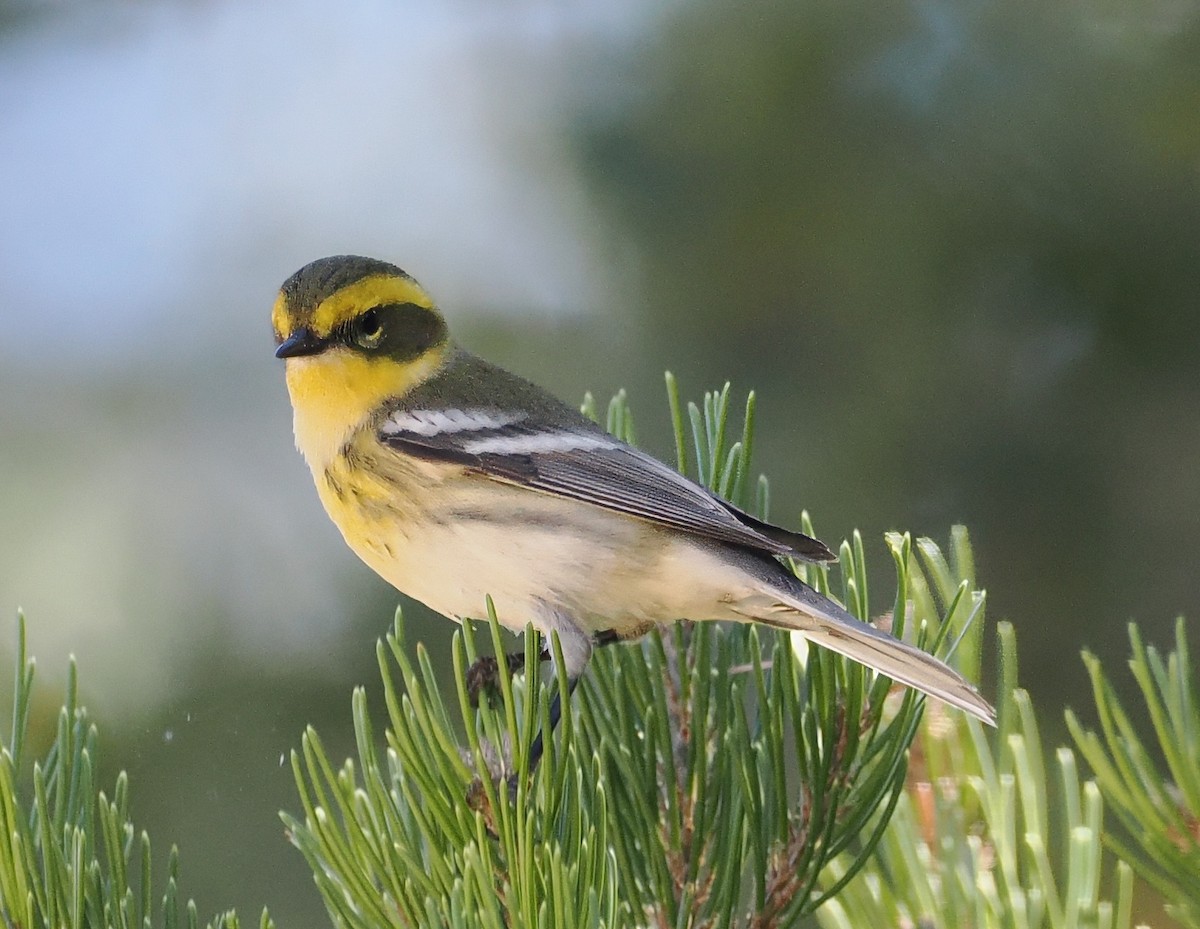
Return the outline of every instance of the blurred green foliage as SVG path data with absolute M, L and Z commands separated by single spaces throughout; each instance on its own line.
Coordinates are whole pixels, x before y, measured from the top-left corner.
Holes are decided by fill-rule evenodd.
M 644 296 L 630 307 L 647 354 L 686 378 L 708 371 L 755 383 L 766 399 L 767 471 L 803 474 L 778 491 L 786 515 L 804 505 L 835 526 L 853 523 L 867 531 L 967 522 L 993 576 L 1010 578 L 998 607 L 1018 624 L 1031 690 L 1061 699 L 1084 679 L 1057 674 L 1063 649 L 1082 639 L 1106 659 L 1117 656 L 1119 621 L 1135 614 L 1151 633 L 1198 593 L 1191 565 L 1199 558 L 1200 348 L 1200 120 L 1200 9 L 1195 4 L 925 0 L 894 3 L 769 0 L 751 6 L 705 0 L 671 7 L 634 54 L 617 57 L 577 126 L 577 143 L 600 204 L 638 261 L 625 266 Z M 1107 585 L 1102 565 L 1116 553 L 1140 584 Z

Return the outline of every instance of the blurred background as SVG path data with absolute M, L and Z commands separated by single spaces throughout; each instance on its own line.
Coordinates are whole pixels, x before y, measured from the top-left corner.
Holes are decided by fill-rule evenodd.
M 294 269 L 319 256 L 349 251 L 394 260 L 438 297 L 463 343 L 571 398 L 630 389 L 643 445 L 670 454 L 661 371 L 671 368 L 691 398 L 726 381 L 760 392 L 759 466 L 772 477 L 773 518 L 792 526 L 805 506 L 828 542 L 861 528 L 881 580 L 891 572 L 881 533 L 896 527 L 944 540 L 955 521 L 970 526 L 992 616 L 1018 627 L 1023 673 L 1053 737 L 1062 738 L 1061 707 L 1090 707 L 1079 649 L 1095 649 L 1120 676 L 1130 618 L 1162 645 L 1178 612 L 1195 612 L 1200 583 L 1200 6 L 1186 0 L 761 0 L 507 0 L 100 2 L 1 1 L 0 21 L 0 611 L 26 610 L 43 688 L 42 723 L 57 708 L 68 654 L 78 656 L 86 701 L 102 725 L 104 783 L 129 768 L 136 818 L 161 849 L 180 842 L 185 886 L 205 914 L 233 905 L 251 919 L 265 903 L 283 928 L 327 925 L 305 864 L 285 841 L 276 810 L 297 808 L 287 757 L 307 722 L 317 725 L 335 756 L 349 751 L 351 686 L 378 687 L 373 649 L 399 598 L 353 558 L 323 514 L 290 434 L 290 411 L 267 320 L 276 288 Z M 445 661 L 452 628 L 414 609 L 409 632 Z M 0 635 L 5 681 L 13 635 Z

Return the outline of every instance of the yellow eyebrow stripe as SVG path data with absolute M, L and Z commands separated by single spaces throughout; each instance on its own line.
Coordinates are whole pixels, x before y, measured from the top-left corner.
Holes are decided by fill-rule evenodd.
M 420 286 L 413 280 L 385 274 L 367 276 L 337 291 L 318 306 L 313 314 L 311 327 L 318 336 L 327 337 L 336 327 L 364 310 L 374 306 L 397 303 L 411 303 L 429 309 L 433 308 L 432 301 Z

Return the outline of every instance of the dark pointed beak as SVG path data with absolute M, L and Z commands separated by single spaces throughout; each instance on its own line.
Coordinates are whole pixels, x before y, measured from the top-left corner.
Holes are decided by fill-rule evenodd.
M 318 338 L 309 328 L 300 328 L 295 331 L 278 346 L 275 352 L 275 358 L 285 358 L 317 354 L 328 348 L 328 341 Z

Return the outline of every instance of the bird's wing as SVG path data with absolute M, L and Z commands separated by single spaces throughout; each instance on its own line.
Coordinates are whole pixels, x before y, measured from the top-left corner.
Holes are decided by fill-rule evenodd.
M 379 427 L 379 439 L 387 446 L 420 458 L 460 464 L 489 478 L 603 507 L 674 529 L 776 555 L 788 555 L 811 561 L 832 561 L 836 558 L 821 541 L 755 519 L 648 455 L 588 424 L 543 422 L 537 414 L 513 414 L 487 409 L 449 410 L 404 409 L 392 413 Z

